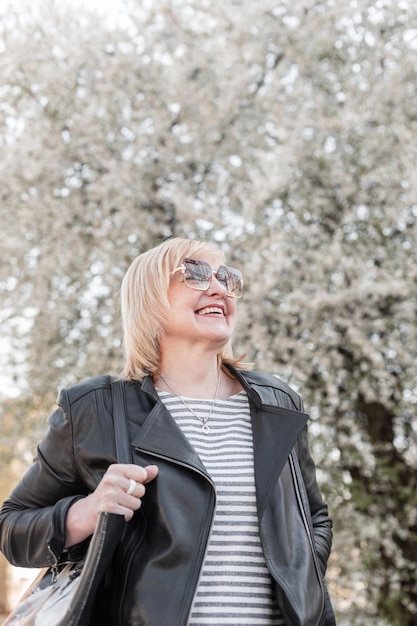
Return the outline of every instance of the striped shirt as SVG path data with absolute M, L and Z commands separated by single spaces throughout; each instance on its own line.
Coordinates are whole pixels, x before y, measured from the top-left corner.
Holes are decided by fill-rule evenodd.
M 216 488 L 217 504 L 213 523 L 189 621 L 187 626 L 259 626 L 276 626 L 285 624 L 273 594 L 271 577 L 267 568 L 260 543 L 256 504 L 253 459 L 252 429 L 247 394 L 243 391 L 233 396 L 216 401 L 208 422 L 210 430 L 207 434 L 202 431 L 202 425 L 177 396 L 158 389 L 159 396 L 197 452 Z M 188 405 L 203 419 L 211 412 L 212 400 L 200 400 L 182 397 L 183 401 Z

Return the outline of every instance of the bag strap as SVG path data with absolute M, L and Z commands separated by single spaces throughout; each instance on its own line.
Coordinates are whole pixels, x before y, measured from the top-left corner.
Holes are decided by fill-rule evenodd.
M 96 622 L 94 618 L 94 603 L 105 572 L 112 569 L 113 563 L 112 561 L 122 536 L 126 528 L 126 523 L 122 515 L 113 513 L 101 512 L 98 518 L 96 527 L 89 546 L 86 558 L 74 596 L 71 601 L 68 611 L 63 618 L 56 626 L 85 626 Z M 123 381 L 118 379 L 110 379 L 112 399 L 113 421 L 118 463 L 131 463 L 131 453 L 125 400 L 124 385 Z
M 123 381 L 119 380 L 111 380 L 111 385 L 113 412 L 113 419 L 117 458 L 118 463 L 132 463 L 132 457 L 130 445 L 130 438 L 128 428 L 125 398 Z

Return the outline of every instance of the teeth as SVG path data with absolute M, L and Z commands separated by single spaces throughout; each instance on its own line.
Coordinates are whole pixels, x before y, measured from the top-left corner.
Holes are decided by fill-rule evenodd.
M 203 309 L 202 309 L 199 311 L 198 312 L 199 315 L 202 315 L 214 313 L 223 315 L 223 311 L 221 308 L 215 307 L 207 307 Z

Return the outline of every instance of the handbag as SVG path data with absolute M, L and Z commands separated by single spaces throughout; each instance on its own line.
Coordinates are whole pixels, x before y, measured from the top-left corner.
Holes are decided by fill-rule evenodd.
M 82 561 L 62 563 L 57 566 L 43 568 L 5 621 L 3 626 L 89 626 L 96 595 L 105 573 L 110 565 L 126 525 L 123 515 L 101 512 L 98 517 L 97 523 L 85 557 Z M 113 418 L 117 455 L 118 463 L 132 463 L 124 399 L 123 386 L 122 381 L 111 381 L 113 408 Z

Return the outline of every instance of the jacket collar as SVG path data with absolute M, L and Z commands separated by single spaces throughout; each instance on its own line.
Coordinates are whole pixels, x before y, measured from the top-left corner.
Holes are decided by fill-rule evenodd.
M 286 384 L 271 376 L 231 368 L 248 394 L 252 420 L 255 472 L 258 497 L 258 505 L 262 510 L 262 504 L 278 478 L 286 461 L 297 440 L 307 423 L 308 415 L 294 408 L 292 399 L 288 398 Z M 200 458 L 159 398 L 150 376 L 144 379 L 139 391 L 151 396 L 155 404 L 144 418 L 141 427 L 136 429 L 132 441 L 132 446 L 161 458 L 170 459 L 175 462 L 189 466 L 201 472 L 206 473 Z M 130 421 L 137 422 L 137 416 L 130 415 Z

